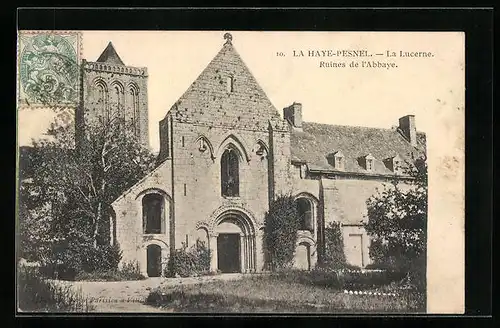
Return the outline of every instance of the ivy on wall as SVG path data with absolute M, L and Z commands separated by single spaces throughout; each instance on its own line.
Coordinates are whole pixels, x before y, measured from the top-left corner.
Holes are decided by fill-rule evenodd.
M 344 249 L 344 245 L 340 223 L 333 221 L 328 224 L 325 228 L 324 232 L 325 252 L 324 257 L 323 266 L 328 268 L 335 269 L 344 268 L 346 265 L 346 259 Z
M 280 195 L 271 203 L 269 211 L 265 214 L 264 225 L 263 243 L 265 252 L 265 262 L 267 268 L 273 271 L 290 267 L 293 263 L 294 255 L 296 247 L 297 233 L 300 227 L 300 219 L 294 198 L 290 195 Z

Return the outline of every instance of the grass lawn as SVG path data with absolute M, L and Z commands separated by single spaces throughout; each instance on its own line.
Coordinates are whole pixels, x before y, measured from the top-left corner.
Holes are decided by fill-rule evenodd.
M 263 313 L 385 313 L 426 312 L 419 304 L 419 295 L 413 295 L 409 294 L 393 296 L 351 295 L 337 289 L 286 281 L 274 276 L 255 275 L 246 277 L 236 281 L 219 281 L 196 285 L 163 287 L 150 293 L 147 304 L 165 308 L 174 312 L 190 312 Z

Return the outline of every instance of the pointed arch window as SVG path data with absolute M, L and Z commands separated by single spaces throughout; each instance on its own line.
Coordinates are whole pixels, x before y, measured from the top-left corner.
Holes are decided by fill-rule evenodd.
M 231 197 L 239 197 L 239 160 L 237 150 L 231 148 L 227 148 L 224 152 L 221 158 L 221 192 L 222 196 Z
M 112 88 L 111 94 L 112 100 L 112 106 L 113 110 L 111 119 L 115 119 L 116 118 L 122 121 L 125 119 L 125 115 L 123 106 L 124 100 L 123 101 L 124 91 L 122 85 L 121 86 L 118 82 L 114 82 Z
M 116 105 L 120 105 L 120 87 L 117 85 L 114 86 L 114 90 L 115 102 L 118 104 Z
M 108 98 L 107 88 L 104 82 L 102 81 L 97 81 L 95 84 L 95 89 L 96 95 L 95 93 L 96 101 L 96 108 L 98 111 L 98 115 L 99 115 L 104 119 L 109 119 L 109 114 L 107 108 L 107 96 Z
M 133 112 L 133 117 L 134 127 L 136 134 L 138 134 L 139 126 L 139 94 L 138 90 L 134 90 L 134 94 L 133 105 L 134 103 Z
M 138 133 L 139 111 L 139 99 L 138 91 L 135 86 L 130 86 L 127 93 L 128 95 L 127 104 L 128 110 L 127 108 L 126 120 L 128 125 L 132 126 L 135 135 L 139 134 Z

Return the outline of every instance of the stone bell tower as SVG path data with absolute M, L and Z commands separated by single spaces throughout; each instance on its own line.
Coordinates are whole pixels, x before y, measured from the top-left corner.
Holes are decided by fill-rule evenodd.
M 117 119 L 145 146 L 149 147 L 148 117 L 147 81 L 148 75 L 146 67 L 133 67 L 125 65 L 110 41 L 106 48 L 95 62 L 82 60 L 81 77 L 82 88 L 80 104 L 76 116 L 76 133 L 77 143 L 85 133 L 85 128 L 97 124 L 102 120 Z

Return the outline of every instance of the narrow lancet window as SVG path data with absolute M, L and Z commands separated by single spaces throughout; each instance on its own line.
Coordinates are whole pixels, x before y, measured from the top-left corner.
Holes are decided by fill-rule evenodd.
M 239 161 L 237 151 L 233 149 L 229 148 L 226 149 L 221 158 L 221 192 L 222 196 L 235 197 L 239 197 Z
M 233 92 L 234 88 L 234 80 L 232 76 L 228 76 L 226 79 L 226 84 L 227 92 Z

